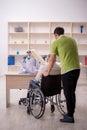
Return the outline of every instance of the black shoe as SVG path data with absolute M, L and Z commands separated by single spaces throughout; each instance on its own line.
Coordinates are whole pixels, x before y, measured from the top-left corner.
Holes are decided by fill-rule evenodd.
M 75 121 L 74 122 L 74 117 L 71 117 L 67 115 L 65 115 L 63 119 L 60 119 L 60 122 L 69 123 L 74 123 Z
M 62 116 L 66 117 L 64 116 L 72 117 L 74 118 L 73 115 L 71 116 L 68 115 L 70 114 L 66 113 Z

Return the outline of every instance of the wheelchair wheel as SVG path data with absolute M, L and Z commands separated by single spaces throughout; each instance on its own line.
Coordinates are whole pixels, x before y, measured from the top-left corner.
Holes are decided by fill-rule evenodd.
M 33 90 L 31 95 L 29 103 L 31 115 L 32 114 L 35 118 L 40 119 L 38 118 L 42 117 L 43 113 L 44 115 L 45 107 L 45 99 L 43 94 L 41 90 L 40 89 L 36 89 L 34 90 Z
M 66 112 L 67 108 L 66 107 L 66 102 L 65 97 L 63 91 L 63 89 L 62 89 L 60 94 L 59 94 L 55 96 L 56 100 L 57 107 L 59 111 L 62 115 L 66 114 L 67 110 Z

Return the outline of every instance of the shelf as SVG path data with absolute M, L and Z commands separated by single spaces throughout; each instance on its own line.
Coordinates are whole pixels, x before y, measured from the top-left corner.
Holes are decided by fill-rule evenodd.
M 49 35 L 51 33 L 47 32 L 31 32 L 28 34 L 33 35 Z
M 87 34 L 87 23 L 85 22 L 73 22 L 72 25 L 72 33 L 84 34 Z M 81 27 L 82 26 L 84 27 Z M 81 32 L 82 32 L 83 33 L 81 33 Z
M 36 43 L 34 44 L 32 43 L 29 45 L 38 46 L 36 45 L 41 46 L 46 46 L 44 45 L 49 46 L 49 44 L 47 43 L 38 43 L 40 44 Z
M 65 33 L 71 33 L 72 27 L 72 22 L 51 22 L 51 32 L 53 33 L 55 28 L 58 27 L 63 27 L 65 29 Z
M 26 32 L 9 32 L 8 35 L 28 35 L 30 33 Z
M 87 43 L 78 43 L 77 46 L 87 46 Z
M 30 36 L 40 36 L 38 37 L 43 36 L 48 36 L 49 38 L 50 33 L 40 32 L 34 32 L 36 33 L 33 32 L 28 34 Z
M 54 29 L 57 27 L 63 27 L 65 31 L 65 36 L 69 36 L 75 39 L 77 43 L 79 54 L 79 56 L 85 57 L 87 54 L 87 22 L 55 22 L 56 21 L 52 22 L 28 22 L 24 21 L 26 22 L 9 22 L 8 25 L 8 56 L 11 55 L 15 56 L 16 62 L 16 63 L 20 62 L 21 58 L 25 55 L 26 55 L 26 51 L 30 49 L 36 49 L 37 52 L 41 55 L 48 55 L 50 52 L 51 43 L 55 40 L 54 33 Z M 17 32 L 17 27 L 22 27 L 23 30 L 21 32 Z M 84 26 L 83 31 L 84 32 L 80 33 L 80 26 L 82 25 Z M 15 67 L 16 69 L 18 65 L 11 66 L 14 68 L 15 71 Z M 18 50 L 19 52 L 19 54 L 15 54 L 17 53 Z
M 30 33 L 49 33 L 50 29 L 49 26 L 49 22 L 30 22 Z
M 87 54 L 86 53 L 82 53 L 82 55 L 80 52 L 79 56 L 87 56 Z
M 50 52 L 38 52 L 40 56 L 41 55 L 42 56 L 50 54 Z
M 8 65 L 8 67 L 20 67 L 21 65 L 22 64 L 18 65 L 20 64 L 16 65 L 18 64 L 14 65 Z
M 63 35 L 67 36 L 71 36 L 72 34 L 70 33 L 66 33 Z M 50 33 L 51 36 L 54 37 L 54 33 Z
M 81 35 L 79 36 L 83 35 L 87 35 L 87 33 L 72 33 L 72 35 Z
M 12 25 L 19 24 L 20 25 L 21 24 L 25 25 L 23 24 L 28 24 L 28 22 L 26 21 L 17 21 L 13 22 L 15 21 L 11 21 L 7 23 L 11 25 L 12 23 Z
M 21 68 L 21 65 L 8 65 L 8 71 L 14 72 L 15 71 L 19 72 Z
M 28 45 L 28 43 L 10 43 L 7 45 L 17 46 L 15 45 L 19 46 L 22 45 L 20 46 Z
M 10 55 L 13 56 L 24 56 L 26 54 L 18 54 L 17 54 L 12 53 L 7 55 L 10 56 Z

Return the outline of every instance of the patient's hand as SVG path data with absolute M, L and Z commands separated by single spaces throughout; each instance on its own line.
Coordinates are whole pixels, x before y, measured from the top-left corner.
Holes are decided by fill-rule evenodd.
M 48 76 L 49 75 L 48 71 L 47 71 L 43 72 L 43 74 L 44 76 Z

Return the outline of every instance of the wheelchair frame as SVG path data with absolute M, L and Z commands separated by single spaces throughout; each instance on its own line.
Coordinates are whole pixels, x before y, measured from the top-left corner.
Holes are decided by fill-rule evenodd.
M 62 99 L 63 93 L 62 94 L 63 88 L 61 88 L 61 93 L 56 95 L 52 96 L 45 97 L 42 91 L 41 92 L 41 88 L 38 86 L 34 87 L 36 88 L 31 88 L 28 90 L 27 97 L 27 101 L 26 99 L 27 105 L 27 112 L 28 114 L 32 114 L 34 117 L 38 119 L 42 117 L 45 111 L 46 104 L 49 102 L 50 102 L 51 110 L 52 114 L 55 110 L 55 106 L 56 106 L 59 112 L 63 115 L 66 113 L 66 107 L 65 109 L 66 105 L 66 101 L 64 97 L 64 99 Z M 55 101 L 52 100 L 56 99 L 55 100 Z

